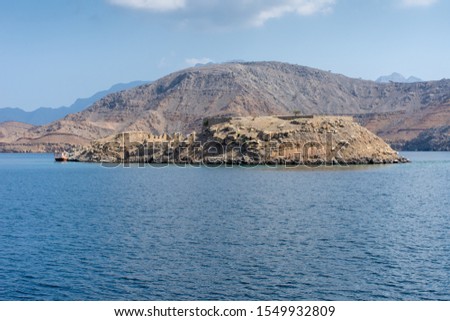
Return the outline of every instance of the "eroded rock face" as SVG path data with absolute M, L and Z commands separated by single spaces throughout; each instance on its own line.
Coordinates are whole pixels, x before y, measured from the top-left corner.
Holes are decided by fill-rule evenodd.
M 407 160 L 400 156 L 381 139 L 356 123 L 349 117 L 323 116 L 284 117 L 267 116 L 259 117 L 213 118 L 204 120 L 202 132 L 198 136 L 195 132 L 186 136 L 180 134 L 168 135 L 154 135 L 142 132 L 131 132 L 119 134 L 93 142 L 90 146 L 76 151 L 72 158 L 79 161 L 112 163 L 121 162 L 162 163 L 244 164 L 252 165 L 261 164 L 281 164 L 294 165 L 299 164 L 314 165 L 337 164 L 341 165 L 358 164 L 377 164 L 406 162 Z

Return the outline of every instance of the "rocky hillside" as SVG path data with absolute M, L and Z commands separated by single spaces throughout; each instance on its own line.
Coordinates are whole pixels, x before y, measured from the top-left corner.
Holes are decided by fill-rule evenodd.
M 37 137 L 32 137 L 35 126 L 29 124 L 17 122 L 4 122 L 0 124 L 0 152 L 16 152 L 51 153 L 57 151 L 67 150 L 69 151 L 75 148 L 89 143 L 89 140 L 83 139 L 83 138 L 64 133 L 56 134 L 51 133 Z
M 450 104 L 446 104 L 437 106 L 429 105 L 416 110 L 404 110 L 396 112 L 386 113 L 373 113 L 356 115 L 355 118 L 359 123 L 383 138 L 395 148 L 410 150 L 411 146 L 410 142 L 413 140 L 417 142 L 421 140 L 421 133 L 428 133 L 429 139 L 421 142 L 419 150 L 437 150 L 450 149 L 450 145 L 442 145 L 443 140 L 440 138 L 442 131 L 435 131 L 450 124 Z M 436 135 L 437 140 L 432 138 Z M 436 144 L 438 140 L 442 143 Z M 447 137 L 448 142 L 450 137 Z
M 190 68 L 166 76 L 153 83 L 104 97 L 82 112 L 71 115 L 45 126 L 31 128 L 20 142 L 24 144 L 31 144 L 34 140 L 49 139 L 53 142 L 67 143 L 72 140 L 76 144 L 125 131 L 143 131 L 159 134 L 166 132 L 180 132 L 185 134 L 201 128 L 203 118 L 221 115 L 228 116 L 256 116 L 290 114 L 294 113 L 322 115 L 364 115 L 356 118 L 373 131 L 393 143 L 404 143 L 417 137 L 422 131 L 447 125 L 450 121 L 450 80 L 407 84 L 403 83 L 392 83 L 384 84 L 345 77 L 341 75 L 306 67 L 276 62 L 255 62 L 253 63 L 231 63 Z
M 450 125 L 437 128 L 433 128 L 423 131 L 415 138 L 405 143 L 404 147 L 406 150 L 417 151 L 450 151 Z
M 76 152 L 72 159 L 78 161 L 116 163 L 127 162 L 156 163 L 225 164 L 244 164 L 248 165 L 273 164 L 298 165 L 302 164 L 311 166 L 330 165 L 398 163 L 407 161 L 388 146 L 383 140 L 353 121 L 351 117 L 318 116 L 310 117 L 280 117 L 266 116 L 264 117 L 251 117 L 215 118 L 206 120 L 201 135 L 193 133 L 186 137 L 179 134 L 169 135 L 165 134 L 156 136 L 149 133 L 135 132 L 115 135 L 92 143 L 91 145 Z
M 19 122 L 0 122 L 0 143 L 10 143 L 15 141 L 23 137 L 33 126 L 33 125 L 28 124 Z

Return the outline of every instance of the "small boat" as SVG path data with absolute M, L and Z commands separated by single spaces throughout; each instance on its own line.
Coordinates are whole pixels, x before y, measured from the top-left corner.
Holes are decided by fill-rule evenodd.
M 54 155 L 55 161 L 60 162 L 68 161 L 69 157 L 68 153 L 64 152 L 59 152 L 61 153 L 55 153 Z

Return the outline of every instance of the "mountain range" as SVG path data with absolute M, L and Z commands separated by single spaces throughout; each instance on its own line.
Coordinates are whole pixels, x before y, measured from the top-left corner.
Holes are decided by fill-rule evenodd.
M 142 85 L 149 82 L 141 81 L 132 81 L 134 82 L 116 84 L 107 90 L 100 91 L 90 97 L 77 99 L 73 104 L 67 107 L 65 106 L 57 108 L 41 107 L 33 111 L 25 111 L 20 108 L 0 108 L 0 122 L 7 122 L 12 121 L 17 122 L 21 122 L 33 125 L 43 125 L 64 117 L 69 114 L 80 112 L 98 100 L 109 94 Z
M 122 131 L 144 131 L 156 134 L 179 132 L 184 134 L 201 130 L 203 118 L 218 116 L 258 116 L 300 113 L 306 115 L 353 115 L 356 120 L 397 148 L 402 148 L 426 131 L 431 135 L 435 133 L 446 136 L 450 119 L 450 80 L 409 83 L 382 83 L 350 78 L 342 75 L 303 66 L 277 62 L 236 62 L 223 64 L 215 64 L 185 69 L 168 75 L 154 82 L 105 96 L 83 111 L 70 115 L 46 125 L 29 128 L 15 127 L 15 140 L 0 126 L 0 142 L 8 143 L 18 149 L 33 150 L 33 146 L 49 149 L 60 144 L 86 144 L 90 141 Z
M 399 73 L 394 72 L 390 75 L 382 76 L 377 79 L 376 82 L 381 83 L 388 83 L 392 82 L 403 83 L 408 83 L 423 82 L 420 78 L 413 76 L 406 78 L 402 75 Z

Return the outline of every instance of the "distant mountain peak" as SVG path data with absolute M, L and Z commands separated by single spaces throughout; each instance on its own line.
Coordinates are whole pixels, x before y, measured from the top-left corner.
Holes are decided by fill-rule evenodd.
M 376 81 L 376 82 L 381 83 L 387 83 L 391 82 L 402 83 L 411 83 L 424 81 L 419 78 L 414 76 L 411 76 L 407 78 L 406 78 L 401 74 L 397 72 L 393 72 L 391 75 L 387 75 L 379 77 Z
M 102 98 L 109 94 L 118 92 L 145 84 L 149 83 L 149 81 L 132 81 L 134 82 L 114 84 L 111 88 L 96 93 L 90 97 L 77 99 L 73 104 L 68 107 L 64 106 L 56 108 L 42 107 L 32 111 L 28 111 L 18 108 L 0 108 L 0 122 L 5 122 L 14 121 L 36 125 L 43 125 L 62 118 L 69 114 L 80 112 Z
M 414 76 L 411 76 L 407 78 L 407 82 L 410 83 L 418 82 L 422 82 L 423 80 L 419 78 Z

